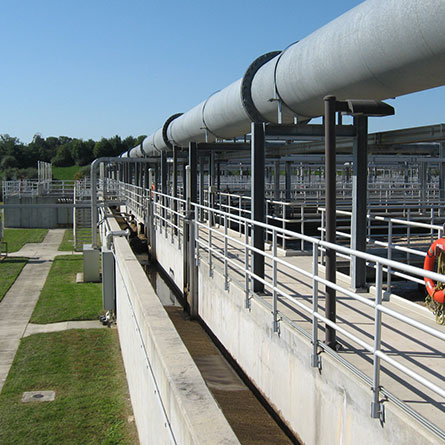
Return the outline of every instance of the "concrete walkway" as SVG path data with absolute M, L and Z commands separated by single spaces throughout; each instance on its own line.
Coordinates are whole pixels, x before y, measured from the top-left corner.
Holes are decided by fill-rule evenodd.
M 47 324 L 33 324 L 29 323 L 26 328 L 23 337 L 27 337 L 34 334 L 43 333 L 47 333 L 58 332 L 71 329 L 88 329 L 107 328 L 108 326 L 104 325 L 98 320 L 90 320 L 86 321 L 69 321 Z
M 9 254 L 10 257 L 29 257 L 30 259 L 15 282 L 0 303 L 0 393 L 4 384 L 22 337 L 34 333 L 35 328 L 32 324 L 28 329 L 28 323 L 45 282 L 55 256 L 67 254 L 57 250 L 63 238 L 64 229 L 51 229 L 48 233 L 43 242 L 26 244 L 20 251 Z M 38 332 L 52 332 L 56 330 L 62 330 L 61 326 L 43 325 Z M 58 323 L 55 325 L 62 325 L 66 328 L 70 328 L 67 323 Z M 101 326 L 99 322 L 95 320 L 96 328 Z

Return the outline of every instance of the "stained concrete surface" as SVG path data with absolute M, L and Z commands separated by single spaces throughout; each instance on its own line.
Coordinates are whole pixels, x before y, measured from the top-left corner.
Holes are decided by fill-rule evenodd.
M 195 362 L 212 394 L 218 403 L 230 425 L 241 443 L 249 445 L 279 445 L 291 444 L 292 442 L 269 414 L 265 408 L 237 375 L 226 361 L 210 338 L 196 321 L 191 321 L 181 307 L 175 306 L 166 306 L 165 308 L 189 352 Z

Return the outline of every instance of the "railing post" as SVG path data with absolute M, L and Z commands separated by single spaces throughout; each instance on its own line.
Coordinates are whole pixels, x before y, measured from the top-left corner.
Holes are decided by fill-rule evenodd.
M 388 227 L 388 251 L 387 256 L 388 260 L 392 260 L 392 256 L 393 234 L 393 225 L 392 220 L 389 220 Z M 392 279 L 392 269 L 389 265 L 387 268 L 387 284 L 386 295 L 384 299 L 389 302 L 389 297 L 391 293 Z
M 379 263 L 376 264 L 376 290 L 375 313 L 374 338 L 373 369 L 373 382 L 372 386 L 373 396 L 373 400 L 371 404 L 371 418 L 379 418 L 383 423 L 384 419 L 384 408 L 383 403 L 381 403 L 379 399 L 380 395 L 380 358 L 377 354 L 381 346 L 381 332 L 382 314 L 379 307 L 382 302 L 382 265 Z
M 225 280 L 224 284 L 225 290 L 229 290 L 228 281 L 228 265 L 227 261 L 228 249 L 228 242 L 227 238 L 228 234 L 227 221 L 227 216 L 228 215 L 224 214 L 224 280 Z
M 208 228 L 208 259 L 209 273 L 209 277 L 213 277 L 213 272 L 212 251 L 212 224 L 211 219 L 209 214 L 208 221 L 207 220 Z
M 195 252 L 197 242 L 196 235 L 195 218 L 198 219 L 198 212 L 193 208 L 193 204 L 196 203 L 197 195 L 197 186 L 196 182 L 197 176 L 197 155 L 198 147 L 196 143 L 191 142 L 189 145 L 189 164 L 186 168 L 186 213 L 184 238 L 185 272 L 185 276 L 187 281 L 185 287 L 188 288 L 189 296 L 190 314 L 191 318 L 198 318 L 198 275 Z
M 279 322 L 278 315 L 278 297 L 276 288 L 277 286 L 277 264 L 276 260 L 277 254 L 277 233 L 276 229 L 272 229 L 272 268 L 273 290 L 273 331 L 279 334 L 280 332 Z
M 313 246 L 313 261 L 312 268 L 313 280 L 312 285 L 313 291 L 312 298 L 313 296 L 312 308 L 313 312 L 312 323 L 312 350 L 311 363 L 312 367 L 316 367 L 321 369 L 321 359 L 318 353 L 318 319 L 315 315 L 318 311 L 318 282 L 316 278 L 318 275 L 318 245 L 314 243 Z
M 251 306 L 250 301 L 250 289 L 249 284 L 251 280 L 248 272 L 249 268 L 249 239 L 248 232 L 249 228 L 246 220 L 244 224 L 245 238 L 245 246 L 244 253 L 245 253 L 244 257 L 245 267 L 245 307 L 249 309 L 250 309 Z

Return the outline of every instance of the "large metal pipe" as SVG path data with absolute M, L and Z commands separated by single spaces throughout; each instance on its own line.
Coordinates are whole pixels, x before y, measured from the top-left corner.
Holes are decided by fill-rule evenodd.
M 163 127 L 145 139 L 142 144 L 129 151 L 129 157 L 153 156 L 173 145 L 187 147 L 189 142 L 213 141 L 217 138 L 227 139 L 249 133 L 251 122 L 290 122 L 295 118 L 303 120 L 323 115 L 323 97 L 330 94 L 341 100 L 353 98 L 383 100 L 443 85 L 445 80 L 445 0 L 367 0 L 302 40 L 292 45 L 277 55 L 272 53 L 258 58 L 248 69 L 245 76 L 210 97 L 184 114 L 170 118 Z

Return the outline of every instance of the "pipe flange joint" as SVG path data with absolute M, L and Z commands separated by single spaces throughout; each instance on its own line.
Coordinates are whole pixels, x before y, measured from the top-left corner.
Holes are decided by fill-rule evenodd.
M 168 118 L 164 124 L 162 130 L 162 134 L 163 140 L 166 145 L 168 149 L 173 149 L 173 145 L 172 144 L 168 138 L 167 131 L 168 127 L 172 121 L 184 114 L 182 113 L 176 113 Z
M 277 71 L 278 65 L 282 57 L 287 50 L 295 45 L 299 43 L 299 41 L 296 41 L 284 49 L 279 56 L 275 64 L 274 71 L 274 87 L 277 98 L 285 107 L 296 115 L 298 115 L 298 113 L 287 104 L 283 99 L 278 89 L 277 80 Z
M 253 123 L 262 123 L 268 121 L 261 114 L 256 107 L 252 99 L 251 88 L 254 76 L 260 68 L 275 57 L 279 55 L 282 51 L 274 51 L 265 54 L 259 57 L 252 62 L 248 68 L 241 82 L 241 97 L 243 108 Z

